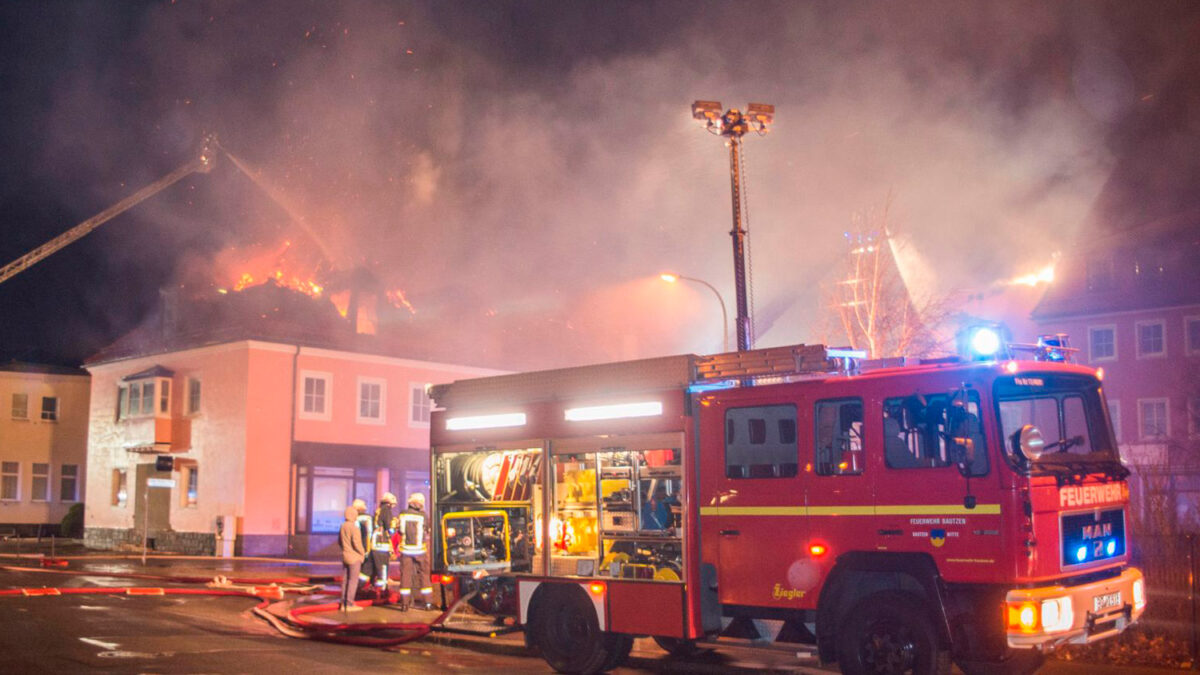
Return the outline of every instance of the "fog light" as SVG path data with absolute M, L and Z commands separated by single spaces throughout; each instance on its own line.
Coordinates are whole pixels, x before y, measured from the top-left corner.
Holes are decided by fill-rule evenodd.
M 1038 604 L 1032 601 L 1023 601 L 1015 603 L 1008 604 L 1008 615 L 1007 622 L 1009 630 L 1024 633 L 1037 633 L 1039 625 L 1039 609 Z

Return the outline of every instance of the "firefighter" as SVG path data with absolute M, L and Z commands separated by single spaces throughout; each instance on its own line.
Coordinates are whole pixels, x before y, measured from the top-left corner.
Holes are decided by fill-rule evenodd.
M 373 530 L 373 518 L 367 512 L 366 502 L 362 498 L 353 500 L 352 505 L 358 513 L 356 520 L 360 531 L 361 539 L 368 552 L 362 564 L 359 574 L 359 589 L 369 587 L 370 581 L 374 574 L 374 561 L 370 553 Z
M 393 494 L 385 493 L 382 498 L 372 520 L 372 529 L 370 549 L 371 569 L 370 575 L 377 597 L 384 597 L 387 592 L 388 569 L 391 551 L 391 533 L 393 526 L 393 510 L 397 500 Z
M 401 608 L 406 611 L 410 605 L 417 602 L 413 597 L 415 589 L 419 589 L 421 596 L 418 606 L 422 608 L 430 608 L 433 590 L 428 577 L 428 567 L 425 559 L 427 526 L 424 508 L 426 499 L 422 493 L 412 493 L 408 500 L 408 508 L 398 516 L 397 522 L 400 538 L 399 552 L 401 559 Z

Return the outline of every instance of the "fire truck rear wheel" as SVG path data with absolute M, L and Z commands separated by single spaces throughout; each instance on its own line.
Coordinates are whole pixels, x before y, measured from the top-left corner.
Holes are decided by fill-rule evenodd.
M 627 657 L 633 640 L 628 636 L 600 631 L 594 605 L 575 585 L 551 589 L 539 603 L 534 626 L 536 643 L 543 657 L 552 668 L 561 673 L 582 674 L 598 673 L 616 666 Z
M 858 603 L 844 618 L 837 636 L 838 665 L 844 674 L 851 675 L 878 675 L 891 674 L 934 675 L 948 671 L 948 655 L 939 651 L 936 630 L 923 604 L 917 599 L 897 593 L 883 593 L 867 597 Z
M 689 640 L 671 637 L 659 637 L 657 636 L 653 638 L 660 648 L 664 650 L 673 657 L 682 658 L 689 658 L 697 656 L 707 650 L 699 645 L 693 640 Z

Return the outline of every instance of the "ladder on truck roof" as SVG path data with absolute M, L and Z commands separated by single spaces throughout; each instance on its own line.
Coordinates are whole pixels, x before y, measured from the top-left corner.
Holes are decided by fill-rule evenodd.
M 702 356 L 688 354 L 495 376 L 457 381 L 430 387 L 430 395 L 440 408 L 481 408 L 560 399 L 599 398 L 729 381 L 748 385 L 751 380 L 767 378 L 775 382 L 789 377 L 854 371 L 855 363 L 851 355 L 818 345 L 803 344 Z

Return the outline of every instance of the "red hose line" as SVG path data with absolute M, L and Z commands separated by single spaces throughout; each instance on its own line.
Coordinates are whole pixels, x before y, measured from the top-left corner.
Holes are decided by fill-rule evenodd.
M 286 616 L 289 623 L 302 629 L 297 631 L 268 611 L 272 600 L 252 592 L 241 590 L 202 588 L 166 588 L 133 586 L 116 588 L 71 587 L 63 588 L 51 587 L 0 589 L 0 596 L 50 596 L 91 594 L 98 595 L 181 595 L 252 598 L 260 602 L 253 609 L 255 614 L 265 619 L 284 635 L 344 644 L 382 648 L 393 647 L 422 638 L 430 633 L 433 625 L 443 620 L 446 612 L 430 623 L 392 622 L 317 624 L 301 617 L 306 614 L 336 611 L 337 603 L 327 603 L 289 608 Z M 125 578 L 150 579 L 181 583 L 207 583 L 212 579 L 191 577 L 166 577 L 128 573 L 98 573 L 82 571 L 0 566 L 4 570 L 24 572 L 32 571 L 48 573 Z M 307 582 L 306 578 L 284 578 L 280 580 L 248 579 L 238 583 L 286 583 Z M 369 633 L 403 631 L 404 635 L 392 637 L 374 636 Z M 389 604 L 382 600 L 356 602 L 358 606 Z M 334 595 L 335 591 L 320 591 L 320 595 Z M 276 594 L 288 589 L 273 588 Z
M 36 572 L 52 574 L 60 574 L 80 576 L 101 576 L 113 578 L 138 579 L 164 581 L 172 583 L 184 583 L 201 584 L 211 582 L 213 577 L 173 576 L 166 576 L 137 573 L 100 572 L 81 570 L 64 570 L 14 566 L 0 566 L 0 570 L 19 572 Z M 312 577 L 286 577 L 266 578 L 244 577 L 225 577 L 229 582 L 243 584 L 282 584 L 286 583 L 299 584 L 312 583 Z M 335 577 L 334 581 L 340 581 L 340 577 Z M 324 579 L 329 577 L 322 575 Z

